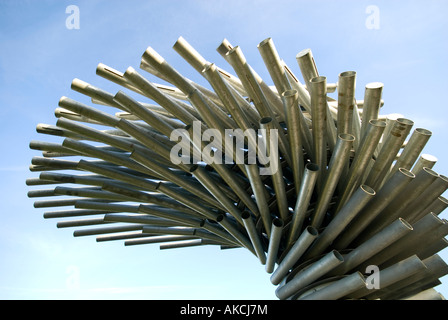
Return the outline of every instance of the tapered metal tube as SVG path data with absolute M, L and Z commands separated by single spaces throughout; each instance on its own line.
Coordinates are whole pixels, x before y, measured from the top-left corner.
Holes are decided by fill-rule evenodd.
M 263 135 L 263 140 L 270 158 L 270 167 L 273 171 L 271 176 L 274 187 L 277 204 L 279 213 L 279 217 L 286 221 L 289 216 L 289 212 L 287 199 L 286 192 L 286 185 L 284 180 L 282 167 L 280 161 L 276 144 L 274 139 L 274 143 L 271 143 L 271 135 L 274 128 L 272 118 L 262 118 L 260 121 L 260 127 L 265 130 Z M 276 166 L 272 162 L 276 162 Z
M 369 202 L 368 206 L 364 207 L 348 226 L 346 228 L 342 234 L 337 238 L 333 245 L 337 250 L 348 248 L 352 241 L 366 229 L 370 224 L 404 189 L 415 176 L 408 170 L 404 169 L 400 169 L 376 194 L 374 198 Z
M 318 231 L 314 228 L 309 225 L 302 233 L 292 246 L 277 268 L 271 276 L 270 281 L 275 285 L 279 284 L 284 278 L 297 261 L 301 258 L 303 254 L 310 246 L 318 235 Z
M 303 174 L 304 162 L 304 158 L 301 131 L 301 126 L 299 113 L 301 113 L 300 107 L 298 101 L 298 95 L 296 90 L 289 90 L 282 93 L 282 100 L 285 108 L 285 112 L 287 121 L 288 135 L 289 142 L 294 183 L 296 195 L 298 195 Z
M 355 71 L 346 71 L 339 74 L 338 84 L 338 88 L 337 119 L 337 131 L 338 135 L 342 133 L 352 133 L 353 113 L 355 101 L 356 73 Z
M 265 269 L 267 273 L 272 273 L 276 262 L 283 231 L 284 224 L 283 220 L 279 219 L 280 218 L 276 218 L 272 220 L 271 233 L 269 238 L 269 242 Z
M 327 274 L 332 270 L 341 264 L 344 260 L 343 256 L 337 251 L 331 251 L 322 258 L 311 265 L 309 267 L 302 270 L 297 274 L 288 282 L 284 285 L 278 288 L 275 292 L 278 298 L 284 300 L 296 293 L 296 292 L 317 279 Z
M 392 223 L 377 234 L 344 256 L 344 263 L 339 267 L 332 271 L 332 275 L 343 274 L 353 269 L 374 255 L 395 242 L 413 230 L 412 226 L 404 220 L 400 218 Z
M 420 128 L 416 128 L 412 134 L 409 140 L 394 165 L 386 176 L 386 180 L 390 177 L 400 168 L 411 169 L 426 144 L 431 136 L 432 132 L 426 129 Z
M 373 82 L 366 85 L 365 89 L 363 111 L 362 116 L 361 131 L 361 135 L 360 139 L 362 139 L 366 132 L 369 121 L 374 119 L 378 119 L 381 102 L 382 93 L 384 84 L 379 82 Z
M 246 171 L 251 185 L 252 191 L 254 195 L 265 230 L 269 239 L 271 235 L 271 228 L 272 220 L 270 212 L 266 194 L 267 190 L 260 176 L 259 172 L 259 168 L 257 164 L 246 165 Z
M 361 185 L 358 189 L 324 229 L 306 254 L 304 258 L 305 259 L 320 255 L 328 248 L 333 241 L 368 203 L 372 200 L 376 193 L 373 189 L 365 185 Z
M 276 49 L 272 38 L 267 38 L 258 44 L 257 47 L 261 55 L 267 69 L 279 94 L 291 89 L 289 82 L 286 76 L 285 70 L 282 65 L 281 60 Z
M 311 225 L 317 228 L 321 226 L 333 195 L 342 172 L 348 159 L 352 144 L 355 139 L 353 135 L 345 134 L 339 135 L 337 144 L 331 158 L 325 182 L 322 189 L 320 191 L 318 201 L 312 217 Z
M 251 214 L 246 211 L 242 213 L 241 217 L 243 221 L 245 227 L 248 233 L 249 237 L 256 252 L 256 254 L 260 261 L 263 266 L 266 262 L 266 257 L 260 237 L 260 236 L 257 231 L 253 220 Z
M 363 177 L 372 159 L 372 157 L 382 135 L 386 125 L 384 121 L 376 120 L 370 120 L 369 125 L 366 130 L 365 138 L 359 145 L 349 169 L 347 177 L 341 177 L 342 181 L 343 181 L 340 193 L 341 195 L 338 201 L 337 211 L 344 205 L 358 186 L 363 183 Z
M 361 272 L 355 272 L 336 281 L 332 283 L 327 286 L 309 294 L 305 294 L 297 300 L 337 300 L 346 296 L 366 286 L 365 278 Z
M 310 203 L 310 200 L 313 194 L 317 177 L 317 173 L 319 168 L 316 164 L 312 163 L 308 163 L 305 167 L 304 175 L 301 180 L 301 184 L 294 209 L 293 215 L 289 229 L 288 240 L 288 247 L 292 245 L 296 240 L 302 230 L 303 223 L 306 217 L 307 210 Z
M 413 121 L 402 118 L 398 118 L 388 135 L 374 164 L 370 171 L 365 183 L 375 189 L 379 189 L 382 185 L 385 178 L 389 171 L 390 167 L 411 129 L 413 125 Z

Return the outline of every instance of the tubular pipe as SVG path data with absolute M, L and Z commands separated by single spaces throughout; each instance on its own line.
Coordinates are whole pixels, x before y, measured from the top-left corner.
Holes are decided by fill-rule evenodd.
M 373 82 L 366 85 L 365 89 L 363 110 L 362 117 L 361 130 L 361 134 L 360 138 L 362 139 L 366 132 L 369 121 L 374 119 L 378 119 L 381 102 L 382 93 L 384 84 L 379 82 Z
M 363 184 L 363 177 L 366 171 L 382 135 L 386 125 L 384 121 L 376 120 L 370 120 L 369 125 L 366 130 L 365 138 L 359 145 L 349 169 L 346 177 L 341 177 L 342 180 L 340 196 L 338 201 L 338 205 L 336 211 L 339 211 L 359 185 Z
M 382 185 L 384 179 L 389 171 L 390 167 L 411 129 L 414 123 L 410 119 L 399 118 L 389 132 L 378 156 L 373 166 L 370 171 L 365 183 L 375 189 L 379 189 Z
M 298 196 L 297 197 L 292 219 L 290 226 L 288 237 L 287 246 L 290 247 L 296 240 L 302 230 L 303 223 L 306 217 L 307 209 L 310 203 L 310 200 L 313 194 L 319 168 L 316 164 L 312 163 L 308 163 L 305 167 L 304 176 L 303 176 Z
M 400 218 L 385 228 L 380 232 L 366 241 L 344 256 L 344 263 L 336 269 L 332 271 L 332 275 L 343 274 L 352 270 L 368 259 L 392 244 L 413 230 L 412 226 L 403 219 Z
M 338 90 L 337 117 L 337 131 L 338 135 L 342 133 L 353 133 L 352 129 L 353 117 L 353 113 L 355 102 L 356 71 L 347 71 L 339 74 L 337 90 Z
M 272 273 L 276 262 L 283 231 L 284 224 L 283 220 L 277 218 L 272 219 L 271 233 L 269 239 L 269 243 L 268 248 L 265 269 L 267 273 Z
M 323 221 L 331 199 L 345 165 L 348 159 L 352 144 L 355 139 L 353 135 L 345 134 L 339 135 L 337 144 L 331 158 L 325 182 L 322 189 L 321 189 L 316 207 L 312 217 L 311 225 L 316 228 L 319 228 Z
M 292 89 L 287 78 L 285 70 L 282 65 L 281 60 L 276 49 L 272 38 L 267 38 L 258 44 L 257 47 L 261 55 L 265 65 L 273 81 L 278 93 L 281 94 L 286 91 Z
M 436 172 L 425 167 L 420 173 L 416 175 L 414 179 L 407 184 L 405 188 L 402 189 L 401 193 L 397 194 L 389 204 L 383 210 L 370 224 L 366 230 L 356 239 L 356 243 L 361 243 L 391 223 L 396 219 L 402 215 L 404 209 L 413 201 L 414 197 L 419 195 L 439 176 Z
M 333 245 L 338 251 L 349 247 L 353 240 L 357 238 L 384 209 L 399 195 L 415 176 L 408 170 L 404 169 L 400 169 L 394 176 L 389 179 L 383 187 L 378 191 L 373 199 L 369 202 L 368 206 L 364 207 L 354 219 L 346 228 L 342 234 L 337 238 Z
M 327 148 L 326 133 L 327 129 L 326 122 L 326 103 L 327 99 L 326 92 L 326 77 L 315 77 L 310 80 L 311 98 L 312 134 L 313 142 L 313 154 L 311 156 L 312 161 L 322 168 L 318 175 L 317 185 L 320 190 L 323 184 L 325 171 L 324 169 L 327 167 Z
M 302 233 L 289 250 L 286 255 L 270 277 L 270 281 L 275 285 L 279 284 L 284 278 L 297 261 L 301 258 L 304 253 L 311 245 L 318 235 L 318 231 L 314 228 L 308 225 Z
M 267 190 L 260 176 L 259 172 L 259 168 L 257 164 L 246 165 L 246 171 L 251 185 L 252 191 L 254 195 L 265 230 L 269 239 L 271 236 L 271 228 L 272 220 L 266 195 Z
M 396 172 L 398 168 L 402 168 L 411 169 L 426 144 L 430 138 L 432 134 L 432 132 L 426 129 L 420 128 L 416 128 L 410 138 L 394 165 L 386 177 L 386 180 Z
M 300 107 L 298 101 L 298 94 L 296 90 L 288 90 L 281 94 L 287 120 L 288 136 L 290 148 L 293 175 L 296 197 L 299 193 L 301 179 L 303 175 L 304 161 L 303 147 L 302 143 L 300 118 L 299 113 L 301 113 Z
M 291 296 L 299 290 L 321 277 L 327 274 L 332 270 L 341 264 L 344 260 L 343 256 L 337 251 L 333 250 L 322 258 L 311 265 L 309 267 L 302 270 L 293 278 L 288 282 L 284 285 L 278 288 L 275 292 L 278 298 L 282 300 L 286 299 Z
M 244 211 L 241 217 L 243 221 L 245 227 L 248 233 L 249 237 L 256 252 L 256 254 L 262 264 L 265 265 L 266 261 L 266 257 L 260 237 L 257 231 L 253 220 L 250 213 L 246 211 Z
M 358 271 L 346 276 L 341 279 L 334 282 L 325 287 L 307 295 L 301 297 L 297 300 L 337 300 L 354 292 L 366 286 L 365 278 L 362 273 Z
M 284 222 L 288 219 L 289 215 L 289 211 L 286 192 L 286 187 L 283 175 L 283 172 L 280 160 L 278 156 L 278 150 L 274 149 L 271 149 L 271 147 L 277 148 L 276 143 L 272 147 L 271 141 L 271 132 L 274 128 L 272 118 L 262 118 L 260 121 L 260 127 L 265 130 L 263 135 L 263 140 L 268 154 L 271 162 L 273 161 L 277 163 L 277 170 L 272 173 L 271 178 L 274 186 L 275 194 L 276 199 L 280 218 L 282 218 Z M 270 163 L 270 167 L 272 168 L 273 163 Z
M 374 197 L 376 193 L 373 189 L 365 185 L 361 185 L 358 189 L 337 214 L 333 218 L 316 240 L 303 258 L 306 259 L 322 254 L 336 238 L 359 213 Z

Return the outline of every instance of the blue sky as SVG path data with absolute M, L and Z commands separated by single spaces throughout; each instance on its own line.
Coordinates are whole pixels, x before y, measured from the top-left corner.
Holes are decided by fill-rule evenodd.
M 325 75 L 329 82 L 336 82 L 339 72 L 357 70 L 357 98 L 362 100 L 365 84 L 377 81 L 384 83 L 382 114 L 399 113 L 415 121 L 414 127 L 424 127 L 434 132 L 424 151 L 437 157 L 436 172 L 448 175 L 448 154 L 446 146 L 448 127 L 445 92 L 448 86 L 446 57 L 448 52 L 446 12 L 448 5 L 447 1 L 353 1 L 222 0 L 210 1 L 175 0 L 165 1 L 66 1 L 0 0 L 0 99 L 1 121 L 0 196 L 0 299 L 276 299 L 269 277 L 257 259 L 242 249 L 221 251 L 213 247 L 190 248 L 179 250 L 161 250 L 155 245 L 125 247 L 121 242 L 96 243 L 93 237 L 73 238 L 73 229 L 56 229 L 56 220 L 44 220 L 42 214 L 49 209 L 35 209 L 27 194 L 32 188 L 25 185 L 25 179 L 39 175 L 28 171 L 31 158 L 40 154 L 28 148 L 30 140 L 61 141 L 35 133 L 37 123 L 55 124 L 54 110 L 60 97 L 64 95 L 83 102 L 88 102 L 84 96 L 70 90 L 71 79 L 78 78 L 112 92 L 121 88 L 95 75 L 96 66 L 101 62 L 121 71 L 130 66 L 138 69 L 141 56 L 150 45 L 182 73 L 199 82 L 204 80 L 171 47 L 181 35 L 207 59 L 230 71 L 229 67 L 215 50 L 224 38 L 241 47 L 249 63 L 267 82 L 272 84 L 256 45 L 267 37 L 272 37 L 279 53 L 296 74 L 301 74 L 294 56 L 303 49 L 312 48 L 320 75 Z M 68 5 L 77 5 L 80 11 L 80 29 L 66 29 Z M 369 15 L 365 8 L 374 4 L 379 10 L 379 29 L 370 29 L 365 26 Z M 448 298 L 448 280 L 445 276 L 437 289 Z M 447 261 L 448 255 L 446 250 L 440 254 Z M 446 211 L 440 217 L 448 218 Z

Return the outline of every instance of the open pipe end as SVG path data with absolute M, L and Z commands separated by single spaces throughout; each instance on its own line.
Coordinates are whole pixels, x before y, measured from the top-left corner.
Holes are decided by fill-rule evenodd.
M 270 117 L 264 117 L 259 120 L 260 124 L 268 124 L 272 122 L 274 120 Z
M 356 77 L 356 71 L 345 71 L 341 73 L 340 72 L 339 77 L 344 78 L 349 78 Z
M 355 141 L 355 136 L 351 134 L 343 133 L 342 133 L 338 135 L 339 139 L 349 142 L 351 142 Z
M 261 47 L 270 43 L 272 43 L 272 39 L 273 38 L 269 37 L 265 39 L 258 44 L 257 47 Z
M 278 228 L 282 228 L 284 225 L 284 221 L 282 219 L 278 218 L 274 218 L 272 221 L 272 225 Z
M 398 170 L 404 175 L 405 175 L 411 178 L 415 178 L 415 174 L 413 173 L 409 170 L 405 168 L 400 167 Z
M 372 188 L 367 185 L 361 185 L 360 188 L 367 194 L 372 195 L 372 196 L 376 194 L 376 191 Z
M 296 59 L 299 59 L 310 54 L 311 54 L 311 49 L 309 48 L 301 50 L 298 54 L 297 52 Z
M 293 97 L 298 96 L 298 91 L 294 89 L 290 89 L 285 91 L 281 94 L 281 95 L 286 98 L 287 97 Z
M 310 162 L 305 165 L 305 168 L 309 171 L 315 172 L 319 171 L 319 166 L 317 164 Z
M 335 258 L 341 262 L 344 262 L 344 258 L 343 255 L 336 250 L 332 250 L 330 254 L 332 254 Z
M 408 222 L 404 219 L 400 217 L 398 220 L 407 228 L 412 231 L 413 230 L 413 226 Z
M 368 89 L 382 89 L 384 86 L 384 84 L 380 82 L 370 82 L 372 83 L 368 83 L 365 88 Z
M 311 235 L 313 236 L 317 236 L 319 232 L 318 231 L 315 227 L 311 226 L 307 226 L 305 230 Z
M 328 79 L 324 76 L 319 76 L 315 77 L 311 79 L 310 80 L 311 83 L 316 83 L 314 84 L 322 83 L 326 83 L 326 79 Z

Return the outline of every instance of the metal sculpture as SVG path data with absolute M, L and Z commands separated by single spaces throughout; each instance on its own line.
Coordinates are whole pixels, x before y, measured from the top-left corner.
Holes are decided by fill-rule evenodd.
M 182 75 L 150 46 L 142 56 L 140 69 L 172 85 L 154 84 L 131 66 L 124 73 L 100 63 L 96 71 L 98 75 L 131 91 L 112 94 L 79 79 L 72 80 L 72 89 L 91 98 L 95 108 L 63 96 L 55 112 L 57 125 L 38 124 L 37 132 L 64 138 L 62 144 L 37 141 L 30 142 L 30 149 L 42 150 L 42 157 L 33 157 L 30 171 L 40 173 L 39 177 L 26 180 L 28 185 L 58 185 L 54 188 L 28 191 L 29 197 L 56 197 L 35 202 L 35 208 L 74 206 L 72 210 L 45 212 L 44 218 L 77 218 L 59 221 L 57 227 L 93 226 L 74 231 L 74 236 L 97 235 L 97 241 L 124 240 L 124 245 L 159 244 L 161 249 L 211 245 L 227 248 L 245 248 L 264 265 L 280 299 L 444 299 L 433 288 L 448 271 L 448 266 L 437 253 L 447 246 L 448 223 L 438 216 L 448 205 L 442 194 L 448 187 L 448 178 L 432 170 L 437 158 L 421 153 L 432 132 L 418 127 L 411 133 L 414 121 L 395 114 L 381 115 L 383 84 L 375 82 L 366 85 L 364 100 L 355 99 L 356 71 L 341 72 L 337 84 L 327 83 L 326 78 L 318 73 L 311 50 L 302 50 L 296 57 L 303 81 L 299 79 L 280 57 L 270 37 L 257 46 L 274 85 L 270 87 L 246 61 L 241 49 L 224 40 L 217 49 L 234 71 L 236 76 L 208 61 L 181 37 L 173 47 L 210 84 L 211 90 Z M 378 288 L 370 279 L 369 267 L 376 267 L 381 281 Z M 337 100 L 327 96 L 337 91 Z M 106 111 L 119 109 L 114 115 Z

